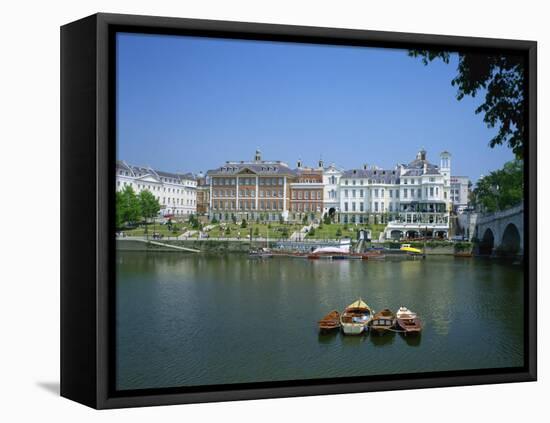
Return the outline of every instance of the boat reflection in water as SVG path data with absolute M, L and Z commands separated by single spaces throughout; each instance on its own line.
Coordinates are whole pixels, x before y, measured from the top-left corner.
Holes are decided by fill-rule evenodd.
M 407 345 L 412 347 L 416 347 L 420 346 L 421 342 L 422 336 L 420 333 L 415 336 L 408 336 L 403 333 L 399 333 L 400 337 L 405 341 Z
M 384 333 L 384 336 L 379 336 L 373 335 L 373 332 L 369 337 L 369 339 L 371 343 L 374 347 L 382 347 L 390 345 L 394 343 L 397 337 L 395 332 L 388 331 Z

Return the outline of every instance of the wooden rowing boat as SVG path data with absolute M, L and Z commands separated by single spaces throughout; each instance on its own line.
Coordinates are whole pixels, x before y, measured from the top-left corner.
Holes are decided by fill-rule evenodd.
M 394 326 L 395 320 L 395 314 L 390 310 L 386 308 L 381 311 L 376 313 L 373 317 L 369 324 L 371 330 L 378 334 L 382 334 L 387 331 L 388 331 Z
M 396 314 L 395 324 L 397 328 L 404 332 L 406 334 L 419 334 L 422 330 L 422 321 L 418 318 L 417 314 L 411 311 L 405 307 L 400 307 Z
M 324 333 L 339 329 L 341 325 L 340 322 L 340 314 L 337 310 L 333 310 L 326 315 L 318 322 L 319 330 L 322 333 Z
M 342 313 L 340 317 L 340 320 L 343 332 L 347 335 L 359 335 L 366 329 L 374 311 L 360 298 L 348 306 Z

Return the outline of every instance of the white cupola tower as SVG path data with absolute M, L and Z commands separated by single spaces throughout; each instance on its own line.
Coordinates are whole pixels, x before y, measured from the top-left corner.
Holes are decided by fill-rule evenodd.
M 449 177 L 450 177 L 451 167 L 451 155 L 448 151 L 443 151 L 440 155 L 440 170 L 443 175 L 446 171 L 447 172 Z
M 447 204 L 448 211 L 452 208 L 450 192 L 451 168 L 451 154 L 447 151 L 443 151 L 440 155 L 440 173 L 443 177 L 444 184 L 443 189 L 443 199 Z

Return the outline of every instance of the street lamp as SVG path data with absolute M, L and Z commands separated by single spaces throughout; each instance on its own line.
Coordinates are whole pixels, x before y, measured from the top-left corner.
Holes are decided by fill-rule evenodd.
M 495 196 L 496 208 L 498 212 L 499 209 L 499 200 L 498 202 L 499 196 L 499 192 L 500 188 L 498 184 L 491 186 L 491 190 L 492 192 Z

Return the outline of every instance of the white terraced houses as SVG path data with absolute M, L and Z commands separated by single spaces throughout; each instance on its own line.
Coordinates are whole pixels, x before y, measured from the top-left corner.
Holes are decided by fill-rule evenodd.
M 116 166 L 116 187 L 117 191 L 123 190 L 125 186 L 131 186 L 137 194 L 143 190 L 149 190 L 157 199 L 161 206 L 161 214 L 165 215 L 184 216 L 196 213 L 196 194 L 197 182 L 195 177 L 190 173 L 173 173 L 157 170 L 150 167 L 145 167 L 130 165 L 123 161 L 117 161 Z
M 391 169 L 385 169 L 364 165 L 362 169 L 345 170 L 340 177 L 339 190 L 339 203 L 338 220 L 342 223 L 387 223 L 385 234 L 386 238 L 416 237 L 422 235 L 437 237 L 447 237 L 449 233 L 449 214 L 452 205 L 450 193 L 451 166 L 450 153 L 446 152 L 440 153 L 440 165 L 434 165 L 427 160 L 427 152 L 422 149 L 413 161 L 407 164 L 400 164 Z

